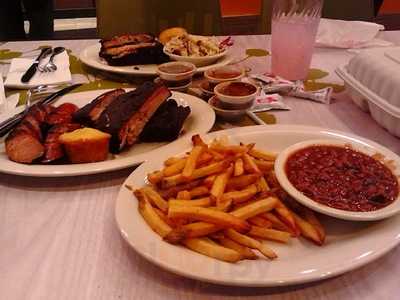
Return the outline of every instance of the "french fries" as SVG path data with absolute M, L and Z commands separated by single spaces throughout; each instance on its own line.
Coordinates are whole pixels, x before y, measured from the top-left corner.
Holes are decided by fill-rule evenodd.
M 166 160 L 162 169 L 148 174 L 147 178 L 150 185 L 137 189 L 130 187 L 137 199 L 139 212 L 151 229 L 159 235 L 165 242 L 182 245 L 191 250 L 216 259 L 232 263 L 247 259 L 257 259 L 260 254 L 270 259 L 277 259 L 277 254 L 265 244 L 265 240 L 289 245 L 291 238 L 303 237 L 321 246 L 324 242 L 326 235 L 324 227 L 313 212 L 297 203 L 292 202 L 281 188 L 273 170 L 276 154 L 256 148 L 254 144 L 231 145 L 224 137 L 214 141 L 207 145 L 198 134 L 192 137 L 193 149 L 180 157 L 171 157 Z
M 214 224 L 218 226 L 225 227 L 230 227 L 235 229 L 240 232 L 246 232 L 250 229 L 250 225 L 244 220 L 231 214 L 224 212 L 207 208 L 199 207 L 186 206 L 176 205 L 170 205 L 168 212 L 168 217 L 173 219 L 174 218 L 190 218 L 190 219 L 202 221 Z

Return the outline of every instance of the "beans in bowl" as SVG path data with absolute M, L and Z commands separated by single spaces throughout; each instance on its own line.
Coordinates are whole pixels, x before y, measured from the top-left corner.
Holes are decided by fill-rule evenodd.
M 399 193 L 399 184 L 397 179 L 390 169 L 380 161 L 363 153 L 354 150 L 349 147 L 345 147 L 326 145 L 315 145 L 297 151 L 290 156 L 286 162 L 285 169 L 288 178 L 292 185 L 306 196 L 315 201 L 333 208 L 349 211 L 372 211 L 380 209 L 387 206 L 395 201 Z

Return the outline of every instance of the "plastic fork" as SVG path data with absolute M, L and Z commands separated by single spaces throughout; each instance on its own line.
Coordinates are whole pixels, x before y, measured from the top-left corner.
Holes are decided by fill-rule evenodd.
M 65 51 L 65 48 L 63 47 L 55 47 L 53 50 L 53 52 L 49 60 L 45 65 L 41 66 L 38 67 L 39 71 L 42 72 L 53 72 L 57 70 L 57 67 L 53 61 L 55 56 Z

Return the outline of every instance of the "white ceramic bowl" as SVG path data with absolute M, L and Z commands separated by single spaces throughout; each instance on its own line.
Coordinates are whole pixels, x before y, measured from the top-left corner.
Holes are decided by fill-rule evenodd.
M 225 49 L 222 52 L 215 55 L 205 56 L 201 57 L 185 56 L 178 55 L 170 53 L 171 52 L 166 51 L 166 49 L 164 46 L 164 53 L 169 56 L 171 60 L 173 60 L 183 62 L 188 62 L 193 64 L 198 67 L 210 65 L 214 63 L 226 55 L 227 55 L 228 51 L 229 50 Z
M 159 75 L 161 79 L 168 81 L 181 81 L 187 79 L 191 79 L 196 72 L 196 67 L 194 64 L 186 62 L 167 62 L 169 63 L 164 63 L 158 66 L 157 68 L 157 72 Z M 163 71 L 162 68 L 169 67 L 178 66 L 182 65 L 186 67 L 191 70 L 184 72 L 175 72 L 177 73 Z
M 345 147 L 345 146 L 349 146 L 349 141 L 333 140 L 310 140 L 295 144 L 287 148 L 278 155 L 275 164 L 275 168 L 276 176 L 282 188 L 298 201 L 309 208 L 318 212 L 324 214 L 341 219 L 356 221 L 374 221 L 390 217 L 400 212 L 400 196 L 391 204 L 383 208 L 374 211 L 364 212 L 359 212 L 349 211 L 333 208 L 319 203 L 306 196 L 295 188 L 288 179 L 286 174 L 285 167 L 287 160 L 291 155 L 299 150 L 315 145 L 329 145 Z M 393 173 L 398 179 L 400 175 L 400 158 L 394 153 L 383 147 L 373 148 L 359 141 L 355 141 L 350 144 L 352 149 L 371 156 L 378 153 L 382 155 L 386 161 L 392 161 L 394 169 Z
M 255 98 L 258 93 L 259 88 L 255 85 L 251 83 L 248 82 L 244 83 L 253 86 L 255 90 L 254 92 L 248 95 L 244 96 L 237 96 L 227 95 L 223 93 L 223 89 L 227 87 L 229 85 L 233 83 L 239 83 L 242 81 L 228 81 L 226 82 L 222 82 L 215 86 L 214 91 L 215 94 L 221 102 L 227 103 L 233 105 L 238 105 L 249 104 L 253 102 Z
M 245 74 L 245 70 L 244 68 L 240 68 L 236 66 L 230 65 L 225 65 L 227 66 L 223 66 L 210 69 L 204 72 L 204 76 L 210 83 L 215 85 L 222 82 L 231 81 L 236 81 L 241 79 Z M 216 71 L 223 72 L 227 72 L 238 73 L 238 75 L 236 76 L 231 77 L 227 78 L 219 78 L 214 76 L 213 73 Z
M 243 117 L 246 113 L 248 108 L 232 109 L 227 109 L 221 108 L 218 104 L 219 99 L 214 95 L 208 100 L 208 104 L 212 107 L 216 114 L 218 116 L 223 119 L 227 121 L 234 121 L 238 120 Z

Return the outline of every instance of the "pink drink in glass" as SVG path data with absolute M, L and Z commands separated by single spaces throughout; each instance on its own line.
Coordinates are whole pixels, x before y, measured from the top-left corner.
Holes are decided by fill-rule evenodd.
M 319 23 L 319 18 L 315 18 L 296 15 L 292 16 L 283 16 L 272 19 L 272 73 L 289 80 L 304 80 L 307 76 L 313 52 L 317 30 Z

